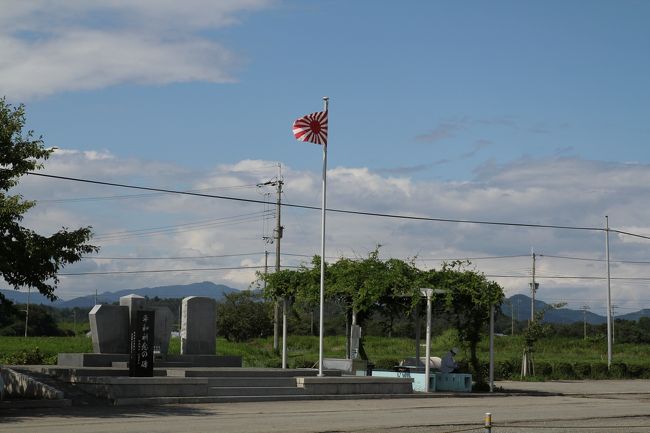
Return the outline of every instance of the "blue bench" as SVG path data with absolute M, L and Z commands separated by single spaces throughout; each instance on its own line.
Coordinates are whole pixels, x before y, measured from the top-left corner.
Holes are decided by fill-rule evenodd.
M 472 388 L 472 378 L 471 374 L 449 373 L 435 373 L 435 387 L 435 391 L 443 391 L 466 392 L 471 392 Z

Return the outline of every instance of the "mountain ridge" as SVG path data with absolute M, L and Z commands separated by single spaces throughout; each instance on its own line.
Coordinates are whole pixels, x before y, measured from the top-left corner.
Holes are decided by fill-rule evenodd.
M 221 284 L 217 284 L 207 281 L 197 283 L 193 283 L 184 285 L 175 285 L 151 287 L 147 287 L 136 289 L 124 289 L 113 292 L 104 292 L 97 295 L 97 301 L 101 303 L 108 303 L 119 302 L 119 298 L 130 294 L 134 294 L 151 298 L 155 297 L 164 298 L 183 298 L 189 296 L 201 296 L 210 297 L 218 301 L 222 299 L 228 293 L 238 292 L 240 290 Z M 41 304 L 58 308 L 91 307 L 95 305 L 95 295 L 89 295 L 78 297 L 68 300 L 58 300 L 53 302 L 34 290 L 29 296 L 30 303 L 35 304 Z M 11 290 L 0 290 L 1 294 L 14 303 L 23 304 L 27 303 L 28 293 Z

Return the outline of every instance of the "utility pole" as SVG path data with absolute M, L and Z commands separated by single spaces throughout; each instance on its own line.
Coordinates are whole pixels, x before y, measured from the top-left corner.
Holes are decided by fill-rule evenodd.
M 531 312 L 530 323 L 534 322 L 535 318 L 535 294 L 538 288 L 538 284 L 535 280 L 536 266 L 536 255 L 531 247 L 532 259 L 532 282 L 530 283 L 531 289 Z
M 588 339 L 587 338 L 587 334 L 586 317 L 586 312 L 591 308 L 587 305 L 583 305 L 581 308 L 583 311 L 583 322 L 584 336 L 584 340 Z
M 276 180 L 271 180 L 257 185 L 258 187 L 263 186 L 275 186 L 277 195 L 276 200 L 276 225 L 271 242 L 275 242 L 275 271 L 280 272 L 281 246 L 281 240 L 283 233 L 283 227 L 281 224 L 281 203 L 282 187 L 284 183 L 280 175 Z M 276 352 L 278 350 L 279 330 L 279 304 L 277 299 L 274 305 L 274 343 L 273 347 Z M 282 366 L 286 369 L 286 311 L 287 307 L 286 303 L 286 299 L 283 299 L 283 347 Z M 265 273 L 267 268 L 267 262 L 265 258 Z M 265 256 L 268 254 L 265 250 Z

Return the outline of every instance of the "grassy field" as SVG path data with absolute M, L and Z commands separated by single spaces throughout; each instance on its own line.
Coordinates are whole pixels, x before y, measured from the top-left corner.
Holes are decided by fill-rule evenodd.
M 537 344 L 534 358 L 541 376 L 557 378 L 600 376 L 606 375 L 606 341 L 562 338 L 541 339 Z M 93 352 L 90 338 L 83 336 L 73 337 L 0 337 L 0 364 L 28 363 L 56 364 L 56 354 L 63 352 Z M 272 350 L 272 338 L 257 339 L 244 343 L 232 343 L 220 338 L 217 341 L 217 353 L 221 355 L 241 355 L 245 367 L 280 367 L 282 356 Z M 372 337 L 364 337 L 365 348 L 371 362 L 375 363 L 375 368 L 389 369 L 401 360 L 415 355 L 415 343 L 412 339 Z M 650 345 L 616 344 L 613 351 L 613 360 L 618 366 L 618 377 L 650 377 Z M 495 356 L 497 377 L 518 377 L 523 344 L 519 336 L 511 337 L 499 337 L 495 339 Z M 300 336 L 289 336 L 288 341 L 288 367 L 312 367 L 318 360 L 318 337 Z M 345 337 L 326 337 L 324 343 L 325 357 L 345 358 Z M 432 339 L 432 356 L 440 356 L 456 343 L 452 334 L 445 334 Z M 488 358 L 488 343 L 486 339 L 479 345 L 479 359 L 486 365 Z M 180 341 L 176 338 L 170 342 L 170 354 L 180 353 Z M 458 359 L 461 363 L 466 360 L 466 355 L 462 350 Z M 424 356 L 424 346 L 420 353 Z

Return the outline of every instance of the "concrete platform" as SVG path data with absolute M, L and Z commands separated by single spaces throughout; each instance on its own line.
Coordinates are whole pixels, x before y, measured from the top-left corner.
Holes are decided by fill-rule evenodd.
M 329 395 L 348 394 L 358 395 L 365 394 L 409 394 L 413 393 L 412 382 L 413 384 L 413 378 L 397 378 L 366 376 L 343 376 L 339 377 L 297 377 L 297 387 L 304 389 L 306 393 L 316 395 L 321 395 L 325 394 Z
M 128 371 L 120 368 L 94 367 L 31 366 L 26 369 L 59 381 L 63 387 L 72 387 L 94 398 L 98 398 L 112 405 L 185 403 L 251 401 L 272 401 L 347 398 L 382 398 L 412 395 L 412 378 L 387 378 L 367 376 L 342 376 L 339 370 L 326 370 L 323 377 L 317 377 L 318 371 L 314 369 L 235 368 L 227 367 L 155 369 L 156 377 L 128 377 Z

